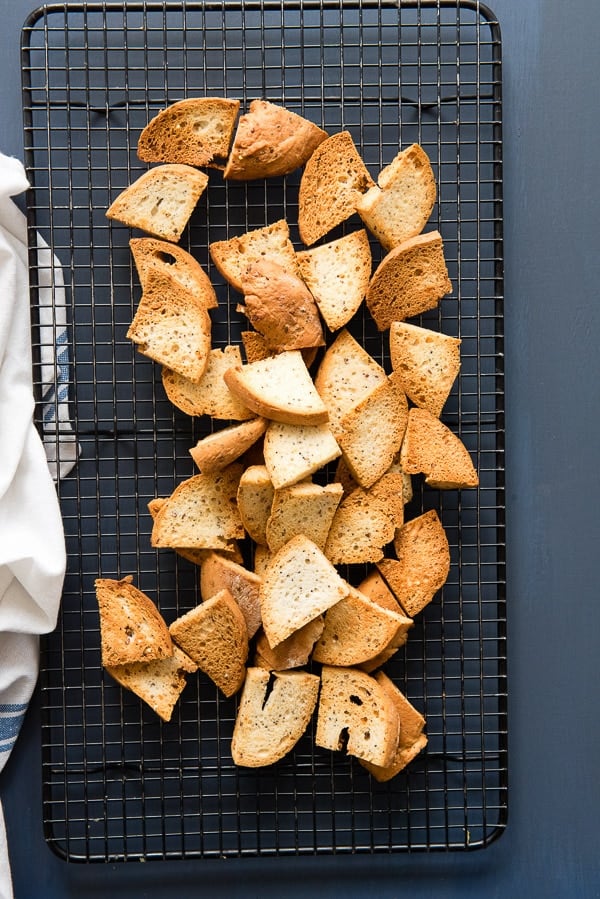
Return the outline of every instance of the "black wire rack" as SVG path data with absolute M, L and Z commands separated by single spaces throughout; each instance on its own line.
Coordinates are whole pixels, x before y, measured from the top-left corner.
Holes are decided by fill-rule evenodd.
M 248 0 L 243 2 L 56 3 L 35 10 L 23 27 L 22 55 L 26 166 L 32 187 L 28 199 L 39 425 L 64 471 L 58 483 L 68 550 L 68 567 L 58 628 L 43 641 L 41 684 L 43 712 L 43 817 L 47 842 L 61 857 L 82 861 L 384 852 L 485 847 L 504 830 L 507 812 L 507 728 L 503 370 L 501 44 L 498 24 L 491 10 L 473 0 L 394 2 L 361 0 Z M 194 471 L 188 450 L 210 425 L 174 411 L 163 391 L 157 366 L 138 354 L 125 335 L 141 292 L 128 248 L 129 230 L 105 218 L 106 207 L 145 167 L 135 156 L 138 133 L 159 109 L 183 97 L 203 94 L 280 102 L 333 132 L 348 128 L 372 175 L 414 140 L 420 142 L 432 160 L 440 193 L 429 227 L 441 230 L 454 292 L 418 322 L 461 338 L 462 369 L 442 417 L 469 447 L 481 478 L 478 490 L 434 492 L 414 479 L 414 497 L 406 517 L 436 507 L 449 537 L 452 563 L 448 583 L 416 621 L 406 646 L 385 669 L 427 719 L 428 748 L 389 784 L 378 784 L 352 758 L 315 748 L 312 725 L 292 753 L 276 765 L 257 771 L 235 768 L 229 750 L 237 700 L 225 700 L 202 674 L 191 678 L 168 725 L 102 671 L 94 578 L 133 575 L 135 584 L 155 599 L 168 622 L 199 602 L 198 571 L 189 561 L 150 547 L 149 499 L 167 494 Z M 236 300 L 209 261 L 208 243 L 286 217 L 296 244 L 298 173 L 268 182 L 227 183 L 213 170 L 210 183 L 182 239 L 213 279 L 220 302 L 213 314 L 213 344 L 239 343 L 244 324 L 235 312 Z M 360 312 L 349 329 L 389 371 L 388 342 Z M 35 233 L 47 240 L 50 258 L 35 251 Z M 67 474 L 74 445 L 79 455 Z

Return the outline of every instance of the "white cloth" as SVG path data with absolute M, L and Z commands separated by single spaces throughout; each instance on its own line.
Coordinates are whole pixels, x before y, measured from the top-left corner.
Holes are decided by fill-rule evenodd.
M 38 636 L 53 630 L 56 624 L 66 564 L 64 536 L 57 495 L 42 442 L 33 422 L 32 364 L 26 222 L 24 216 L 11 199 L 26 190 L 27 183 L 21 162 L 0 154 L 0 773 L 13 747 L 38 676 L 39 657 Z M 3 815 L 0 806 L 0 899 L 11 899 L 12 890 Z M 46 258 L 46 279 L 53 267 Z M 48 280 L 44 286 L 47 291 L 51 286 Z

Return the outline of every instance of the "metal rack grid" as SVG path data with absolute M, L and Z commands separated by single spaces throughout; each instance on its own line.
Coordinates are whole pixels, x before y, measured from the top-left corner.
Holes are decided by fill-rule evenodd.
M 59 482 L 69 561 L 59 626 L 44 642 L 42 663 L 44 823 L 47 840 L 58 855 L 84 861 L 461 849 L 485 846 L 505 828 L 507 804 L 506 640 L 505 613 L 500 34 L 492 12 L 474 0 L 395 2 L 364 0 L 265 0 L 149 3 L 51 4 L 33 13 L 24 26 L 22 46 L 26 163 L 32 187 L 28 200 L 30 232 L 40 231 L 55 256 L 48 272 L 32 250 L 33 320 L 40 321 L 38 285 L 64 270 L 69 349 L 55 358 L 53 374 L 63 390 L 48 394 L 48 372 L 36 367 L 41 424 L 60 458 L 65 446 L 50 422 L 71 419 L 80 454 L 75 468 Z M 420 322 L 461 338 L 462 370 L 442 417 L 470 449 L 481 477 L 479 490 L 439 492 L 424 488 L 416 478 L 408 518 L 431 506 L 438 509 L 450 541 L 452 564 L 448 583 L 416 621 L 407 645 L 385 669 L 427 719 L 428 748 L 389 784 L 376 784 L 354 759 L 315 748 L 311 727 L 288 758 L 257 772 L 234 767 L 228 750 L 236 708 L 201 675 L 191 678 L 169 724 L 163 724 L 133 696 L 120 689 L 101 669 L 94 578 L 132 575 L 169 621 L 199 602 L 197 570 L 188 561 L 150 548 L 148 503 L 194 472 L 188 450 L 209 425 L 174 411 L 163 393 L 158 368 L 138 354 L 124 336 L 140 294 L 128 247 L 129 231 L 103 215 L 111 200 L 146 168 L 136 159 L 136 138 L 151 116 L 170 101 L 205 94 L 277 101 L 333 131 L 348 128 L 373 175 L 413 140 L 422 143 L 436 171 L 440 195 L 429 226 L 441 231 L 454 292 Z M 229 291 L 209 262 L 208 243 L 286 217 L 296 243 L 298 173 L 269 183 L 227 184 L 215 172 L 182 240 L 212 276 L 221 303 L 213 315 L 214 344 L 239 342 L 242 327 Z M 389 369 L 387 342 L 364 313 L 351 322 L 351 332 Z M 35 332 L 34 349 L 40 358 L 62 331 L 58 289 L 53 307 Z

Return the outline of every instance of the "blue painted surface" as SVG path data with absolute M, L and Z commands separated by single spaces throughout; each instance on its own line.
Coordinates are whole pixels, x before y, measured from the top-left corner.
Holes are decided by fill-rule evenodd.
M 492 6 L 502 25 L 504 68 L 505 284 L 507 446 L 510 806 L 507 833 L 485 851 L 469 854 L 167 863 L 88 867 L 64 864 L 44 844 L 41 823 L 39 720 L 35 703 L 28 713 L 22 735 L 0 782 L 12 850 L 16 899 L 83 897 L 191 897 L 304 897 L 314 891 L 322 897 L 513 897 L 586 899 L 600 895 L 599 827 L 600 783 L 597 762 L 600 747 L 598 655 L 600 612 L 597 557 L 600 544 L 599 402 L 600 272 L 599 235 L 600 181 L 598 172 L 600 69 L 598 4 L 593 0 L 496 0 Z M 16 0 L 0 0 L 0 95 L 2 152 L 22 155 L 19 56 L 20 25 L 34 4 Z

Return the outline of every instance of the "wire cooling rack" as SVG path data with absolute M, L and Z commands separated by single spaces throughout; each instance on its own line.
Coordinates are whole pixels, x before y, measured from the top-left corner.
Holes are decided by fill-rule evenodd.
M 28 202 L 30 234 L 42 234 L 55 258 L 45 266 L 32 251 L 34 351 L 40 362 L 62 337 L 65 314 L 68 339 L 52 363 L 60 390 L 48 391 L 43 366 L 35 367 L 40 396 L 39 423 L 65 468 L 59 486 L 69 559 L 59 625 L 43 644 L 41 683 L 43 710 L 43 813 L 46 838 L 58 855 L 82 861 L 373 852 L 484 847 L 502 831 L 507 817 L 507 773 L 505 604 L 500 34 L 492 12 L 478 2 L 372 2 L 368 0 L 274 0 L 208 3 L 51 4 L 33 12 L 24 26 L 22 51 L 26 165 L 32 186 Z M 432 159 L 440 194 L 429 227 L 441 230 L 454 292 L 419 322 L 461 338 L 462 371 L 442 417 L 469 447 L 480 474 L 479 490 L 436 492 L 416 483 L 408 518 L 430 507 L 438 509 L 450 541 L 452 564 L 448 583 L 417 620 L 406 646 L 385 669 L 427 719 L 428 748 L 389 784 L 378 784 L 351 758 L 317 749 L 310 729 L 291 754 L 275 766 L 255 771 L 235 768 L 229 755 L 236 700 L 225 700 L 204 676 L 192 677 L 168 725 L 102 672 L 94 578 L 131 575 L 170 621 L 199 602 L 197 568 L 170 552 L 151 549 L 148 504 L 194 472 L 188 450 L 208 426 L 175 411 L 164 395 L 157 366 L 135 352 L 125 334 L 141 292 L 128 248 L 129 230 L 104 218 L 110 201 L 145 169 L 135 154 L 138 135 L 153 114 L 172 101 L 202 94 L 277 101 L 333 131 L 349 129 L 373 176 L 410 142 L 419 141 Z M 213 313 L 214 345 L 239 342 L 242 323 L 234 312 L 236 301 L 209 262 L 208 243 L 286 217 L 296 243 L 298 173 L 269 183 L 227 184 L 213 171 L 209 187 L 182 239 L 213 278 L 221 304 Z M 387 343 L 366 315 L 354 318 L 350 331 L 388 368 Z M 41 285 L 58 278 L 60 262 L 65 280 L 65 308 L 57 286 L 50 309 L 40 309 Z M 73 426 L 79 461 L 67 475 L 68 436 L 60 434 L 68 418 Z

